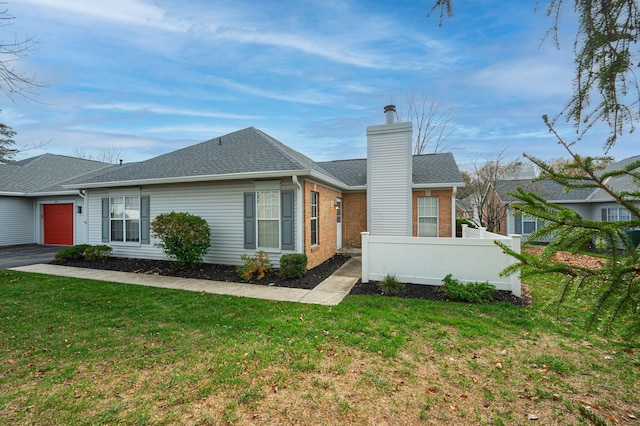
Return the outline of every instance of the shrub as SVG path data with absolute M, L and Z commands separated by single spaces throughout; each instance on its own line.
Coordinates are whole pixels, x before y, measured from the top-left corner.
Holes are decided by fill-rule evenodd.
M 475 282 L 466 284 L 456 279 L 452 278 L 452 274 L 448 274 L 443 280 L 444 283 L 440 290 L 445 298 L 454 301 L 472 303 L 488 303 L 492 301 L 495 295 L 495 286 L 486 282 Z
M 85 260 L 92 261 L 102 261 L 106 259 L 110 256 L 112 252 L 112 248 L 108 246 L 104 245 L 100 245 L 96 246 L 91 246 L 87 248 L 84 252 L 84 256 Z
M 475 223 L 468 219 L 463 217 L 459 217 L 457 218 L 456 219 L 456 237 L 462 237 L 462 225 L 465 224 L 469 226 L 469 228 L 477 228 L 477 226 Z
M 398 281 L 395 275 L 386 274 L 382 281 L 377 282 L 378 289 L 384 294 L 389 295 L 396 295 L 401 292 L 404 288 L 404 284 Z
M 241 259 L 245 264 L 237 269 L 243 281 L 247 282 L 254 278 L 259 280 L 265 277 L 272 269 L 272 263 L 269 258 L 269 256 L 263 250 L 258 251 L 256 256 L 252 256 L 245 254 L 241 255 Z
M 172 212 L 159 215 L 155 218 L 151 225 L 153 236 L 161 241 L 155 245 L 161 247 L 169 258 L 176 258 L 176 263 L 182 266 L 192 264 L 203 263 L 203 257 L 210 248 L 210 229 L 205 219 L 198 216 L 185 212 Z
M 307 272 L 307 266 L 308 260 L 306 254 L 286 254 L 281 257 L 280 262 L 280 267 L 279 274 L 281 278 L 286 279 L 291 279 L 300 278 L 304 276 Z
M 84 255 L 85 250 L 91 246 L 87 244 L 79 244 L 81 245 L 76 245 L 62 249 L 56 253 L 54 257 L 57 261 L 61 262 L 65 262 L 65 261 L 82 259 Z

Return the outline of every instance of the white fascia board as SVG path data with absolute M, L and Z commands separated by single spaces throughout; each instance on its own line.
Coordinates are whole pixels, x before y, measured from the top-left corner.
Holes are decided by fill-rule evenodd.
M 8 196 L 23 197 L 27 196 L 27 194 L 22 192 L 1 192 L 0 190 L 0 196 Z
M 452 183 L 431 183 L 413 184 L 411 189 L 449 189 L 455 187 L 459 188 L 465 186 L 463 182 L 454 182 Z
M 319 180 L 329 184 L 337 188 L 343 190 L 347 190 L 345 189 L 350 188 L 342 182 L 336 179 L 330 177 L 324 174 L 319 173 L 314 171 L 310 171 L 310 175 L 311 177 Z
M 366 185 L 357 185 L 355 186 L 347 186 L 345 192 L 360 192 L 368 190 Z
M 33 197 L 53 196 L 62 195 L 79 195 L 78 190 L 69 190 L 65 191 L 45 192 L 37 192 L 29 193 L 28 196 Z
M 305 170 L 290 170 L 259 172 L 236 173 L 212 175 L 188 176 L 165 178 L 142 179 L 126 181 L 118 181 L 87 183 L 81 183 L 66 185 L 61 185 L 67 189 L 77 189 L 106 188 L 163 184 L 215 181 L 254 179 L 252 180 L 289 177 L 293 175 L 302 176 L 311 174 L 311 170 Z

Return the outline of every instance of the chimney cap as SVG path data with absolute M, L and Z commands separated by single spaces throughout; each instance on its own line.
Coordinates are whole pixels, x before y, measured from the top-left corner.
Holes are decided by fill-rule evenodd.
M 386 124 L 392 124 L 395 122 L 395 118 L 396 112 L 395 105 L 388 105 L 384 107 L 384 112 L 386 119 Z

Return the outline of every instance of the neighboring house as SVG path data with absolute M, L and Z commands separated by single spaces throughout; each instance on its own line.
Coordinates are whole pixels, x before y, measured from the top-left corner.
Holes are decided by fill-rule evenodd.
M 374 235 L 405 235 L 451 237 L 455 231 L 455 193 L 464 184 L 453 156 L 448 153 L 411 156 L 411 123 L 391 123 L 387 114 L 388 124 L 368 127 L 368 159 L 316 162 L 290 148 L 256 128 L 247 128 L 141 162 L 117 165 L 103 171 L 73 178 L 62 186 L 71 193 L 84 194 L 87 244 L 109 244 L 115 256 L 164 259 L 165 255 L 151 235 L 150 224 L 157 215 L 174 211 L 184 211 L 203 217 L 211 227 L 211 247 L 204 260 L 209 263 L 240 264 L 240 255 L 264 249 L 277 266 L 281 255 L 288 253 L 305 253 L 309 259 L 308 268 L 316 266 L 332 256 L 343 246 L 360 247 L 361 232 L 369 230 Z
M 529 235 L 543 225 L 535 218 L 520 214 L 513 209 L 512 205 L 520 201 L 509 194 L 516 192 L 518 187 L 541 196 L 548 201 L 571 209 L 580 214 L 583 218 L 596 221 L 612 221 L 631 220 L 631 213 L 622 207 L 605 191 L 599 188 L 595 189 L 584 188 L 576 189 L 566 192 L 565 187 L 554 181 L 548 180 L 532 181 L 528 179 L 499 180 L 495 186 L 488 187 L 489 195 L 494 202 L 490 204 L 492 209 L 503 209 L 501 214 L 503 218 L 502 227 L 494 231 L 503 235 L 514 234 Z M 610 179 L 606 182 L 607 186 L 617 192 L 628 190 L 637 190 L 638 186 L 629 175 Z M 634 156 L 606 166 L 605 171 L 620 169 L 636 161 L 640 161 L 640 156 Z
M 110 164 L 53 154 L 45 154 L 36 157 L 0 165 L 0 246 L 26 244 L 38 244 L 67 245 L 80 244 L 86 242 L 84 197 L 80 191 L 62 188 L 61 184 L 70 178 L 108 168 Z

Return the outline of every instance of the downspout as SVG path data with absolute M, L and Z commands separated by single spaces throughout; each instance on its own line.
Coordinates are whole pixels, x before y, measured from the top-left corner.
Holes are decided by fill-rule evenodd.
M 292 178 L 293 183 L 298 187 L 298 193 L 296 199 L 297 206 L 296 209 L 296 220 L 297 224 L 296 235 L 296 246 L 299 253 L 305 253 L 304 246 L 304 192 L 301 184 L 298 179 L 296 175 L 293 175 Z
M 83 211 L 82 217 L 83 215 L 84 231 L 84 235 L 85 237 L 84 244 L 88 244 L 88 233 L 87 212 L 87 202 L 85 192 L 84 190 L 78 190 L 78 195 L 83 199 L 83 203 L 82 207 Z M 75 236 L 75 232 L 74 230 L 74 234 Z M 75 211 L 74 214 L 76 213 Z
M 451 223 L 452 229 L 452 238 L 456 238 L 456 227 L 457 229 L 456 222 L 456 202 L 457 186 L 454 186 L 452 192 L 452 198 L 451 215 L 452 219 Z

